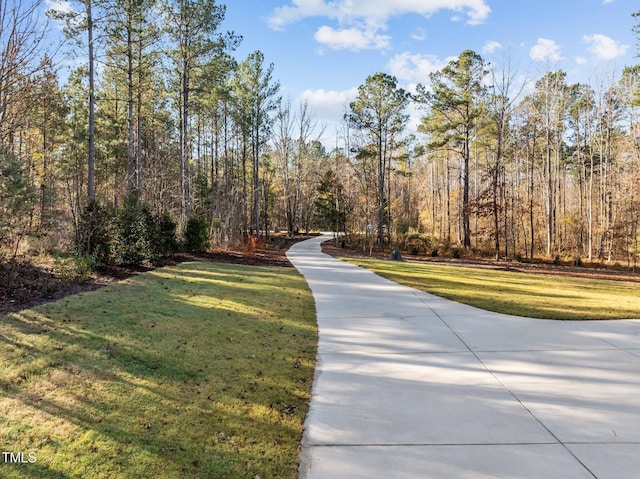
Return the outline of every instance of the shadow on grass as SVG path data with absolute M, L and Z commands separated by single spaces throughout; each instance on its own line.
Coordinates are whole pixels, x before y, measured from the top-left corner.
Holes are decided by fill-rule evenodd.
M 297 451 L 312 381 L 316 339 L 313 301 L 304 281 L 291 269 L 269 269 L 202 263 L 160 269 L 95 292 L 2 317 L 0 333 L 4 353 L 0 353 L 6 372 L 1 381 L 0 424 L 3 444 L 10 449 L 37 452 L 37 464 L 0 465 L 2 477 L 238 477 L 296 477 Z
M 453 267 L 432 268 L 422 265 L 393 263 L 371 260 L 358 260 L 351 261 L 393 281 L 458 302 L 490 311 L 519 316 L 543 319 L 580 320 L 589 319 L 632 319 L 640 317 L 640 309 L 635 301 L 635 285 L 627 286 L 621 282 L 612 283 L 607 290 L 606 281 L 597 281 L 580 278 L 566 279 L 550 278 L 540 275 L 533 276 L 517 272 L 509 273 L 495 271 L 479 273 L 475 270 Z

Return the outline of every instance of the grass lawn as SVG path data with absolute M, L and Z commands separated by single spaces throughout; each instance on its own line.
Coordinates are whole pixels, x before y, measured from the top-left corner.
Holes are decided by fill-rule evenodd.
M 611 281 L 482 269 L 435 264 L 429 264 L 349 257 L 340 257 L 396 282 L 455 301 L 491 311 L 534 318 L 583 320 L 598 319 L 640 319 L 640 284 L 631 282 Z
M 247 266 L 195 261 L 152 271 L 103 288 L 0 318 L 0 450 L 23 455 L 24 464 L 0 462 L 1 478 L 99 478 L 284 479 L 297 477 L 299 443 L 310 396 L 317 340 L 314 302 L 303 278 L 292 268 Z M 29 463 L 29 453 L 35 454 L 35 462 Z

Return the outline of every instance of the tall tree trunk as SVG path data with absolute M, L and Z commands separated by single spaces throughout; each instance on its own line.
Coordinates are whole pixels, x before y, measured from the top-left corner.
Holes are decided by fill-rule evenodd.
M 378 186 L 378 193 L 379 197 L 378 208 L 378 239 L 380 251 L 384 253 L 385 241 L 384 236 L 385 214 L 385 162 L 382 137 L 382 127 L 380 124 L 378 132 L 378 173 L 379 177 Z
M 534 210 L 535 177 L 535 157 L 537 133 L 534 125 L 533 134 L 533 141 L 530 159 L 529 184 L 529 222 L 531 239 L 529 259 L 533 263 L 535 252 L 535 233 Z
M 182 75 L 182 109 L 180 143 L 181 153 L 181 178 L 183 219 L 186 220 L 190 218 L 191 214 L 190 181 L 189 162 L 190 158 L 189 140 L 188 135 L 189 129 L 188 125 L 189 115 L 189 65 L 187 61 L 184 61 Z
M 87 190 L 88 200 L 91 202 L 95 200 L 95 92 L 94 65 L 95 61 L 94 54 L 93 25 L 93 20 L 91 7 L 92 5 L 92 0 L 87 0 L 86 3 L 89 63 L 89 105 L 88 132 L 89 136 L 88 159 L 88 173 Z
M 132 31 L 133 27 L 131 17 L 133 13 L 131 4 L 130 2 L 128 7 L 127 30 L 127 120 L 127 196 L 130 196 L 136 186 L 135 175 L 135 161 L 134 138 L 134 103 L 133 66 L 133 46 Z
M 469 181 L 470 149 L 470 129 L 468 126 L 465 130 L 465 142 L 463 148 L 463 203 L 462 207 L 463 223 L 463 245 L 465 249 L 469 249 L 471 246 L 470 231 L 471 233 L 470 222 L 470 197 L 469 190 L 470 186 Z
M 259 200 L 260 196 L 259 173 L 259 126 L 256 121 L 256 125 L 254 126 L 252 146 L 253 187 L 253 209 L 255 233 L 256 236 L 260 235 L 260 202 Z

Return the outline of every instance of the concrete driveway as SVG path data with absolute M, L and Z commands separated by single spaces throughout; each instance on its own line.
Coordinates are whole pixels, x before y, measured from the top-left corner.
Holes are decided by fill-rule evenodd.
M 292 246 L 287 257 L 305 277 L 315 297 L 320 338 L 316 373 L 302 446 L 300 479 L 464 479 L 468 478 L 559 479 L 586 478 L 613 479 L 640 478 L 640 321 L 551 321 L 508 316 L 476 309 L 402 286 L 321 253 L 319 244 L 329 237 L 318 237 Z

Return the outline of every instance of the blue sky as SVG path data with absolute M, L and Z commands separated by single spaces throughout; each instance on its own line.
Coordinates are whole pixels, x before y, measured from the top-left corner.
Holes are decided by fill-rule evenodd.
M 569 82 L 585 81 L 594 84 L 600 78 L 620 72 L 624 66 L 638 63 L 636 41 L 631 29 L 634 23 L 631 13 L 640 9 L 638 2 L 630 0 L 228 0 L 227 17 L 221 28 L 243 35 L 244 41 L 236 53 L 239 60 L 254 50 L 262 50 L 267 61 L 275 64 L 274 75 L 282 85 L 281 93 L 295 102 L 307 98 L 321 122 L 331 123 L 340 119 L 357 88 L 370 75 L 379 71 L 395 75 L 402 86 L 411 89 L 417 82 L 428 83 L 428 73 L 439 69 L 465 49 L 473 49 L 489 61 L 499 63 L 508 54 L 521 79 L 537 80 L 546 71 L 561 68 L 567 72 Z

